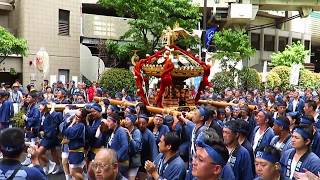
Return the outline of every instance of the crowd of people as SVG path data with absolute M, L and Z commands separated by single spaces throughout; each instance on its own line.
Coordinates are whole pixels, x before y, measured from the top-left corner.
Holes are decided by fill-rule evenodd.
M 15 82 L 11 87 L 0 89 L 0 150 L 4 159 L 0 162 L 0 179 L 13 179 L 17 177 L 24 179 L 46 179 L 49 174 L 64 173 L 67 180 L 71 179 L 138 180 L 148 179 L 187 180 L 213 180 L 217 179 L 230 180 L 249 180 L 256 179 L 261 180 L 298 179 L 319 179 L 320 165 L 320 115 L 320 90 L 306 89 L 302 91 L 295 89 L 282 91 L 279 87 L 263 91 L 226 88 L 223 92 L 216 93 L 207 88 L 202 94 L 201 98 L 233 103 L 225 107 L 215 107 L 209 104 L 195 106 L 193 111 L 170 114 L 156 113 L 149 112 L 144 104 L 137 98 L 130 96 L 127 88 L 122 89 L 112 97 L 95 83 L 88 87 L 81 83 L 70 82 L 66 85 L 61 82 L 54 83 L 51 88 L 45 80 L 42 89 L 36 90 L 32 84 L 28 85 L 26 89 L 22 88 L 19 82 Z M 14 114 L 20 111 L 26 112 L 22 117 L 25 122 L 24 129 L 13 128 L 11 120 Z M 137 103 L 135 107 L 124 107 L 111 104 L 108 98 Z M 56 111 L 57 104 L 66 104 L 63 112 Z M 77 104 L 84 104 L 84 108 L 77 108 Z M 23 154 L 27 154 L 25 159 L 20 163 Z M 98 101 L 95 96 L 101 97 L 102 101 Z

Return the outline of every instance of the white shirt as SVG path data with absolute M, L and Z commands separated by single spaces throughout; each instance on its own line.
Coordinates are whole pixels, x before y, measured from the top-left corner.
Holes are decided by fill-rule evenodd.
M 264 133 L 264 132 L 261 134 L 260 135 L 259 128 L 256 133 L 255 133 L 253 145 L 253 150 L 254 152 L 257 147 L 259 141 L 262 137 Z
M 293 173 L 294 174 L 297 163 L 298 162 L 294 160 L 294 157 L 292 160 L 290 171 L 290 179 L 294 178 L 293 177 Z
M 283 143 L 279 141 L 275 144 L 275 148 L 279 150 L 280 150 L 281 146 Z
M 293 112 L 296 112 L 296 108 L 299 102 L 299 100 L 294 99 L 292 103 L 293 105 Z
M 315 122 L 319 121 L 318 120 L 319 113 L 316 113 L 316 115 L 314 117 Z

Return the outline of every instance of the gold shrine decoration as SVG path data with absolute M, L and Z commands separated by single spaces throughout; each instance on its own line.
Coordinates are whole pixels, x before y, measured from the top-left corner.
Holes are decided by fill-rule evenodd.
M 179 37 L 185 37 L 190 36 L 190 33 L 184 29 L 180 27 L 178 23 L 176 23 L 173 28 L 169 27 L 167 27 L 167 29 L 163 31 L 162 39 L 168 46 L 176 44 L 175 43 L 175 42 L 178 38 Z

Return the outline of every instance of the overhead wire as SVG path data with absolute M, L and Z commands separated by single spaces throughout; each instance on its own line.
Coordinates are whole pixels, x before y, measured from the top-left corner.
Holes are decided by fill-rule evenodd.
M 292 16 L 281 21 L 280 22 L 270 23 L 262 25 L 251 26 L 245 30 L 249 31 L 258 30 L 267 28 L 279 25 L 297 18 L 301 17 L 299 13 L 298 15 Z

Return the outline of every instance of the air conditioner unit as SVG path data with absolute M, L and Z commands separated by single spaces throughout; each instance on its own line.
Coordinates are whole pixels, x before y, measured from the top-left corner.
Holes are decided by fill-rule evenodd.
M 224 0 L 225 3 L 237 3 L 241 0 Z
M 230 12 L 229 16 L 230 18 L 243 19 L 252 19 L 253 17 L 253 8 L 252 4 L 231 4 Z

